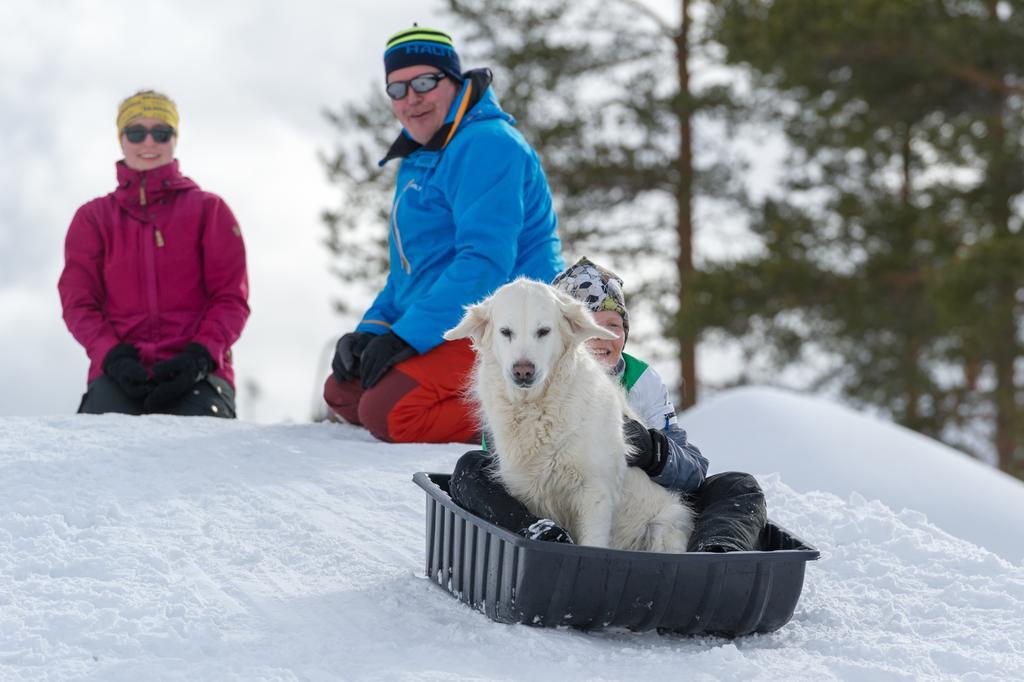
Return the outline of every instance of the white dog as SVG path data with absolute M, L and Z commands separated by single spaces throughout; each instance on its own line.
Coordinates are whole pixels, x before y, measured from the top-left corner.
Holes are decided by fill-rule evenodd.
M 586 349 L 585 339 L 614 337 L 612 333 L 597 325 L 585 305 L 545 284 L 521 278 L 502 287 L 481 303 L 468 307 L 461 322 L 443 336 L 449 340 L 471 337 L 477 356 L 473 386 L 484 425 L 495 441 L 490 445 L 497 454 L 497 479 L 535 515 L 550 518 L 567 529 L 579 544 L 660 552 L 684 552 L 693 526 L 693 514 L 676 495 L 653 483 L 645 472 L 627 466 L 626 454 L 629 450 L 622 433 L 623 414 L 628 411 L 624 391 Z

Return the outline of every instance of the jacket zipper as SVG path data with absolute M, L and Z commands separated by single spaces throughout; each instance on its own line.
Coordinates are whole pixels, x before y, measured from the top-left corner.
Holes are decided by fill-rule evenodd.
M 401 200 L 408 188 L 414 184 L 414 179 L 410 179 L 401 192 L 396 200 L 392 210 L 391 223 L 397 249 L 400 259 L 403 268 L 407 274 L 411 274 L 411 266 L 404 253 L 397 221 L 397 214 Z
M 153 241 L 143 240 L 145 255 L 146 272 L 145 280 L 150 326 L 151 340 L 159 339 L 159 306 L 157 296 L 157 284 L 156 261 L 154 244 L 160 244 L 156 236 Z

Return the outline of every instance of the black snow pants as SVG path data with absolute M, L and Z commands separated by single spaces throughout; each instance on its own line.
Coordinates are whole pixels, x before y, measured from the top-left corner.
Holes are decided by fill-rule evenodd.
M 208 376 L 193 387 L 182 397 L 159 411 L 159 413 L 182 416 L 205 416 L 229 418 L 236 418 L 234 391 L 228 382 L 217 376 Z M 133 415 L 143 415 L 143 399 L 132 399 L 122 391 L 115 382 L 105 375 L 101 375 L 89 384 L 78 409 L 79 414 L 119 413 Z
M 737 472 L 724 472 L 708 477 L 696 491 L 679 495 L 693 507 L 697 517 L 695 528 L 689 542 L 688 551 L 709 551 L 718 552 L 760 550 L 760 537 L 767 521 L 764 496 L 756 480 L 749 474 Z M 502 484 L 494 480 L 488 471 L 493 459 L 483 450 L 474 450 L 464 454 L 457 463 L 449 483 L 450 495 L 457 504 L 489 522 L 517 533 L 522 533 L 539 519 L 509 493 Z

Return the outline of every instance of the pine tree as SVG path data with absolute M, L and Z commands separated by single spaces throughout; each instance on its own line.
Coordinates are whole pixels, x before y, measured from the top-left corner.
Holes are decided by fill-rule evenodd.
M 835 360 L 816 382 L 837 384 L 849 399 L 887 411 L 900 423 L 969 449 L 965 434 L 970 425 L 987 414 L 1000 468 L 1020 475 L 1021 413 L 1014 367 L 1020 357 L 1021 296 L 1024 274 L 1019 211 L 1024 175 L 1021 171 L 1021 57 L 1022 17 L 1006 3 L 862 0 L 777 1 L 729 0 L 717 4 L 711 28 L 732 63 L 746 65 L 775 105 L 769 113 L 785 131 L 793 149 L 786 195 L 764 202 L 754 226 L 765 247 L 757 258 L 710 269 L 698 284 L 699 322 L 773 351 L 772 366 L 780 368 L 816 348 Z
M 377 164 L 389 147 L 396 132 L 393 113 L 377 79 L 371 89 L 371 93 L 364 103 L 344 103 L 338 112 L 325 110 L 324 114 L 336 130 L 338 142 L 331 154 L 322 156 L 329 180 L 339 188 L 340 202 L 336 208 L 323 211 L 321 215 L 328 232 L 324 244 L 333 256 L 332 272 L 343 284 L 342 291 L 349 292 L 356 287 L 368 296 L 383 286 L 388 266 L 387 223 L 394 183 L 395 164 L 381 169 Z M 355 312 L 351 292 L 343 297 L 335 299 L 335 306 L 341 312 Z

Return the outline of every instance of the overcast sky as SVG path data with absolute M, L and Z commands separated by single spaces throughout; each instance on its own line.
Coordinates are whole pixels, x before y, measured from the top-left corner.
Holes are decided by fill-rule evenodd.
M 324 372 L 323 347 L 353 324 L 332 312 L 329 301 L 334 283 L 328 274 L 319 211 L 338 202 L 316 155 L 332 145 L 332 135 L 320 112 L 347 99 L 361 99 L 382 77 L 382 49 L 388 35 L 415 22 L 437 25 L 439 4 L 394 0 L 376 3 L 345 3 L 317 0 L 294 2 L 121 1 L 0 2 L 0 388 L 0 415 L 40 415 L 73 413 L 85 387 L 87 357 L 63 324 L 56 285 L 63 263 L 63 239 L 76 207 L 114 189 L 114 163 L 120 156 L 114 120 L 118 101 L 142 88 L 157 88 L 176 100 L 182 120 L 177 155 L 184 173 L 227 200 L 240 222 L 248 249 L 252 318 L 235 348 L 241 417 L 263 421 L 307 419 Z M 255 378 L 265 394 L 257 403 L 247 399 L 244 385 Z

